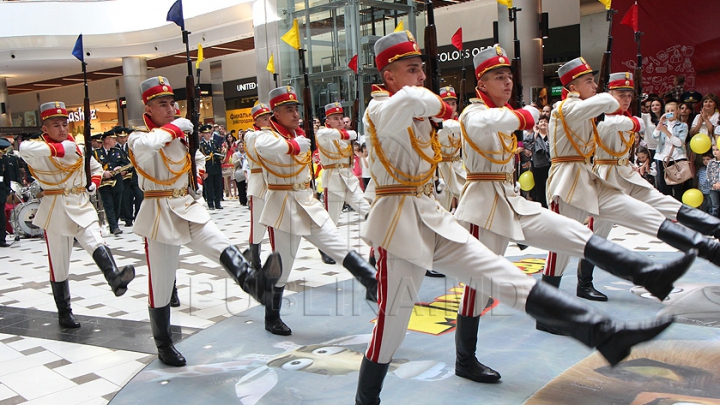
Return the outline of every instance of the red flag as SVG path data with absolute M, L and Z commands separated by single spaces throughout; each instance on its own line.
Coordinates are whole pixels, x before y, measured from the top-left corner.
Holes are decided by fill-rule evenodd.
M 639 31 L 638 12 L 638 6 L 636 2 L 628 11 L 621 21 L 621 24 L 629 26 L 633 29 L 634 33 Z
M 348 67 L 353 70 L 356 75 L 358 72 L 358 54 L 354 55 L 348 64 Z
M 462 32 L 462 28 L 460 27 L 452 37 L 451 39 L 451 43 L 460 51 L 462 51 L 463 47 Z

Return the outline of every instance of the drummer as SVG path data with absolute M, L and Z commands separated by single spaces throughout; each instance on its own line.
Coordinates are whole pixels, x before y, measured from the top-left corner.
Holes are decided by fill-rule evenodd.
M 2 228 L 0 242 L 0 247 L 6 247 L 10 246 L 6 242 L 6 236 L 7 218 L 4 205 L 8 197 L 11 193 L 11 182 L 20 182 L 19 163 L 17 157 L 8 153 L 12 146 L 11 142 L 4 138 L 0 138 L 0 201 L 3 206 L 0 210 L 0 225 Z

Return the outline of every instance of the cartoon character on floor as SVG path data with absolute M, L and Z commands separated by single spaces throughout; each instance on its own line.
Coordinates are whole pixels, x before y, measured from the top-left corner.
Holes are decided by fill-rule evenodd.
M 278 343 L 273 346 L 282 349 L 281 353 L 272 355 L 255 353 L 240 356 L 224 362 L 218 362 L 175 369 L 167 368 L 143 371 L 134 380 L 156 384 L 163 381 L 183 380 L 180 384 L 167 384 L 168 388 L 194 390 L 201 386 L 218 385 L 218 378 L 222 384 L 228 382 L 234 377 L 221 375 L 232 374 L 242 375 L 234 385 L 235 393 L 241 405 L 252 405 L 261 403 L 293 403 L 292 398 L 302 398 L 304 402 L 312 399 L 312 403 L 342 403 L 342 397 L 354 388 L 356 381 L 354 373 L 358 371 L 363 357 L 362 351 L 370 338 L 369 334 L 342 337 L 315 344 L 301 345 L 288 341 Z M 424 381 L 437 381 L 446 379 L 454 375 L 454 370 L 444 363 L 431 360 L 412 361 L 405 359 L 395 359 L 391 365 L 388 373 L 402 379 L 412 379 Z M 302 379 L 296 372 L 334 378 L 332 390 L 319 389 L 315 392 L 317 398 L 308 390 L 298 390 L 285 386 L 280 389 L 274 389 L 282 379 L 293 379 L 295 387 L 300 387 L 304 384 L 316 384 L 319 388 L 318 379 L 311 376 Z M 337 387 L 347 385 L 347 390 Z M 233 356 L 222 352 L 221 356 Z M 341 378 L 347 381 L 339 381 L 335 378 Z
M 703 283 L 695 284 L 684 284 L 676 286 L 675 290 L 662 302 L 666 307 L 659 312 L 659 316 L 671 315 L 675 317 L 677 322 L 693 325 L 709 327 L 720 328 L 720 285 L 711 285 Z M 630 291 L 634 294 L 644 298 L 649 298 L 646 290 L 640 287 L 633 287 Z M 650 299 L 658 300 L 654 297 Z

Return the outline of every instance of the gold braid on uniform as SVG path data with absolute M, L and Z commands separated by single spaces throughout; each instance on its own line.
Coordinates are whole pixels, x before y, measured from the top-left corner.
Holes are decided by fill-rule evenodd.
M 334 152 L 328 149 L 323 148 L 319 142 L 317 145 L 318 149 L 321 154 L 329 159 L 334 160 L 342 159 L 350 157 L 352 150 L 352 144 L 350 144 L 346 147 L 341 146 L 338 140 L 333 140 L 333 142 L 338 151 L 339 152 Z
M 623 131 L 617 131 L 620 137 L 625 148 L 622 152 L 616 152 L 611 148 L 605 145 L 602 141 L 597 131 L 595 131 L 594 134 L 596 145 L 609 154 L 614 157 L 619 158 L 627 155 L 634 142 L 634 132 L 629 132 L 630 136 L 626 139 L 623 135 Z
M 598 131 L 593 119 L 591 122 L 594 136 L 587 142 L 583 142 L 583 146 L 579 146 L 575 139 L 576 138 L 580 141 L 583 139 L 568 127 L 562 111 L 562 108 L 567 99 L 562 101 L 556 113 L 554 114 L 555 118 L 560 120 L 565 131 L 567 137 L 576 152 L 582 157 L 586 159 L 590 158 L 594 154 L 595 148 L 595 141 Z M 591 146 L 589 153 L 582 153 L 582 149 Z M 555 140 L 558 140 L 555 135 Z M 557 130 L 557 125 L 555 127 Z
M 139 174 L 153 183 L 165 186 L 171 186 L 183 175 L 187 173 L 191 170 L 192 164 L 191 158 L 189 153 L 185 154 L 184 158 L 178 161 L 173 161 L 167 157 L 162 149 L 159 152 L 163 159 L 162 160 L 164 165 L 168 171 L 174 175 L 165 181 L 152 176 L 145 171 L 136 163 L 134 154 L 130 148 L 128 155 L 131 162 Z M 178 171 L 175 171 L 170 168 L 169 163 L 177 165 L 179 164 L 183 164 L 182 168 Z
M 454 158 L 457 154 L 459 150 L 462 145 L 462 138 L 458 138 L 457 140 L 454 140 L 452 134 L 448 138 L 450 144 L 446 145 L 439 141 L 441 148 L 441 155 L 443 159 L 449 159 Z M 452 148 L 452 152 L 448 154 L 442 152 L 442 148 L 448 149 Z
M 299 158 L 295 156 L 292 156 L 294 163 L 286 164 L 269 160 L 262 158 L 258 159 L 257 163 L 265 170 L 269 173 L 275 176 L 285 179 L 291 178 L 296 176 L 300 174 L 304 169 L 309 169 L 309 165 L 312 160 L 311 155 L 308 151 L 303 158 Z M 296 165 L 300 165 L 300 168 L 296 171 L 292 173 L 288 174 L 283 174 L 269 168 L 265 162 L 273 166 L 283 168 L 292 167 Z M 258 153 L 256 149 L 253 143 L 253 150 Z M 260 156 L 259 154 L 256 156 Z
M 411 129 L 408 130 L 412 147 L 419 155 L 424 160 L 432 165 L 429 170 L 416 176 L 402 171 L 396 167 L 392 165 L 385 155 L 377 135 L 376 129 L 374 124 L 367 113 L 366 113 L 373 150 L 389 175 L 400 184 L 414 187 L 424 185 L 433 179 L 436 166 L 441 160 L 440 144 L 434 131 L 432 133 L 430 142 L 424 145 L 431 145 L 435 155 L 431 158 L 424 153 L 418 146 L 419 142 Z M 404 179 L 399 178 L 404 177 Z
M 28 168 L 32 176 L 42 184 L 52 187 L 56 187 L 65 182 L 76 172 L 80 172 L 84 162 L 83 158 L 79 157 L 73 164 L 66 165 L 57 161 L 56 158 L 48 157 L 51 163 L 58 169 L 57 171 L 51 170 L 46 170 L 34 169 L 28 165 Z M 36 174 L 38 174 L 49 176 L 54 176 L 59 175 L 64 172 L 68 174 L 57 183 L 44 181 Z M 47 142 L 44 138 L 43 140 L 47 145 Z
M 508 135 L 498 131 L 498 137 L 502 146 L 502 150 L 496 151 L 480 149 L 471 139 L 467 134 L 464 123 L 460 120 L 461 131 L 463 138 L 470 148 L 494 164 L 502 165 L 508 163 L 516 154 L 518 146 L 518 139 L 512 135 Z M 503 155 L 508 152 L 508 158 L 496 159 L 489 155 Z M 507 139 L 510 143 L 505 143 Z

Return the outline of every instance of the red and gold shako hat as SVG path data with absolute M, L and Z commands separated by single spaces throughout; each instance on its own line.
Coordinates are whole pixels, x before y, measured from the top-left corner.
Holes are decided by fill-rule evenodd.
M 454 88 L 450 86 L 448 86 L 440 88 L 439 93 L 440 97 L 444 100 L 447 100 L 452 99 L 457 100 L 457 95 Z
M 294 88 L 291 86 L 283 86 L 274 89 L 269 92 L 270 104 L 270 108 L 273 109 L 277 106 L 281 105 L 290 104 L 299 104 Z
M 174 96 L 173 90 L 167 78 L 161 76 L 157 76 L 148 79 L 142 82 L 140 86 L 144 104 L 153 99 L 158 97 L 169 96 Z
M 598 71 L 593 71 L 589 64 L 582 57 L 578 57 L 568 62 L 561 66 L 558 70 L 558 74 L 560 78 L 561 82 L 563 86 L 567 86 L 571 82 L 576 79 L 586 74 L 596 74 Z
M 61 117 L 68 118 L 68 113 L 65 105 L 63 102 L 56 101 L 44 103 L 40 106 L 41 120 L 45 120 L 50 118 Z
M 263 103 L 259 103 L 253 107 L 251 111 L 252 116 L 254 120 L 263 115 L 272 113 L 272 111 L 268 105 Z
M 611 73 L 609 77 L 608 88 L 610 90 L 634 90 L 634 83 L 633 74 L 628 72 L 621 72 L 619 73 Z
M 343 114 L 343 108 L 339 102 L 335 102 L 325 105 L 325 117 L 329 116 L 333 114 Z
M 496 44 L 496 45 L 484 49 L 474 56 L 473 61 L 475 69 L 476 78 L 480 78 L 487 72 L 494 69 L 505 67 L 512 69 L 511 60 L 503 48 Z
M 407 58 L 415 57 L 419 57 L 423 60 L 427 60 L 427 56 L 422 54 L 418 45 L 414 37 L 409 31 L 405 31 L 395 32 L 385 36 L 376 41 L 374 46 L 375 56 L 375 60 L 378 71 L 382 71 L 386 66 L 395 61 Z

